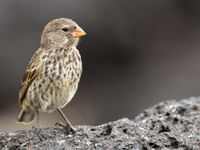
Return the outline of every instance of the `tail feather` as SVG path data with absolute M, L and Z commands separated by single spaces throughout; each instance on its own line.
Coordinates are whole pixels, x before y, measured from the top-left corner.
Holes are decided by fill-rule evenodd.
M 28 124 L 32 123 L 35 119 L 36 117 L 36 111 L 32 110 L 24 110 L 22 109 L 17 119 L 17 123 Z

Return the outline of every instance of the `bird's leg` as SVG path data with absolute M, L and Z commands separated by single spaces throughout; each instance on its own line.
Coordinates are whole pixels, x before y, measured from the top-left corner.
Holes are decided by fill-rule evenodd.
M 37 127 L 40 129 L 39 116 L 39 111 L 37 111 Z
M 32 129 L 40 129 L 39 116 L 39 111 L 36 111 L 36 119 L 37 125 L 35 125 L 37 126 L 33 125 Z
M 64 114 L 61 110 L 62 109 L 57 108 L 57 111 L 60 113 L 64 120 L 66 124 L 67 125 L 63 125 L 63 124 L 59 122 L 60 123 L 56 123 L 56 125 L 61 126 L 66 129 L 66 133 L 69 134 L 71 132 L 73 135 L 75 133 L 75 129 L 72 125 Z
M 43 141 L 44 140 L 43 136 L 43 132 L 41 127 L 40 129 L 39 115 L 39 111 L 37 111 L 36 114 L 37 127 L 36 128 L 34 127 L 32 128 L 35 128 L 36 132 L 37 132 L 40 140 Z

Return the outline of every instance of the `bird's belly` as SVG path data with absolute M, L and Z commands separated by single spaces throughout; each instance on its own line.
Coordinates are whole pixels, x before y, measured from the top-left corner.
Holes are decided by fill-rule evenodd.
M 46 67 L 41 70 L 41 72 L 39 76 L 33 81 L 27 92 L 26 101 L 27 105 L 32 109 L 33 109 L 45 112 L 51 112 L 58 108 L 62 108 L 70 102 L 76 92 L 80 78 L 82 70 L 82 65 L 81 63 L 77 65 L 76 63 L 67 63 L 64 61 L 60 61 L 55 64 L 46 64 Z
M 41 97 L 41 101 L 40 99 L 41 105 L 41 111 L 48 112 L 54 111 L 57 108 L 62 108 L 66 106 L 71 100 L 76 92 L 78 85 L 78 81 L 74 84 L 73 85 L 67 84 L 70 82 L 67 80 L 55 80 L 53 83 L 48 85 L 48 88 L 44 89 L 43 92 L 40 93 Z M 43 97 L 42 95 L 43 93 Z
M 71 100 L 76 92 L 76 91 L 78 87 L 79 78 L 78 78 L 71 80 L 72 79 L 67 77 L 63 78 L 51 78 L 51 76 L 47 77 L 44 77 L 43 75 L 43 77 L 36 79 L 32 84 L 27 93 L 27 97 L 26 104 L 27 105 L 33 109 L 34 109 L 45 112 L 51 112 L 58 108 L 62 108 L 68 104 Z

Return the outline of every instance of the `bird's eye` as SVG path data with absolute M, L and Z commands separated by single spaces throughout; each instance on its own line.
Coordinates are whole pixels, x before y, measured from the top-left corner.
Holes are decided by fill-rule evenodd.
M 62 30 L 66 32 L 67 30 L 68 32 L 68 28 L 63 28 Z

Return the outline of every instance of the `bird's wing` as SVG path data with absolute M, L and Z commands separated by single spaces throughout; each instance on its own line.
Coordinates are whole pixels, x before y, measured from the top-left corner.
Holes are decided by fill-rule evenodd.
M 41 61 L 40 57 L 41 57 L 42 50 L 40 49 L 38 49 L 32 57 L 30 62 L 23 77 L 20 85 L 19 98 L 19 104 L 22 105 L 28 89 L 32 82 L 40 72 L 42 64 Z

